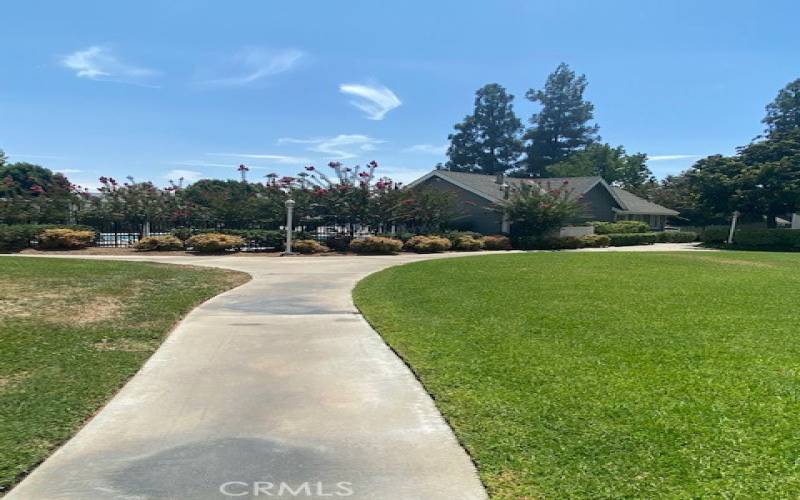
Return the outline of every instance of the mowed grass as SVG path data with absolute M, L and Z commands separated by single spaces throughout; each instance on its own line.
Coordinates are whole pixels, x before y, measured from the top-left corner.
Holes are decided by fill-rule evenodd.
M 462 258 L 423 262 L 389 269 L 364 279 L 355 290 L 355 300 L 370 322 L 414 369 L 475 461 L 491 495 L 496 498 L 798 498 L 800 488 L 800 254 L 697 252 L 691 253 L 540 253 Z
M 0 410 L 0 496 L 68 438 L 130 378 L 157 347 L 175 323 L 194 306 L 219 293 L 248 280 L 246 274 L 219 270 L 144 263 L 11 257 L 0 257 Z

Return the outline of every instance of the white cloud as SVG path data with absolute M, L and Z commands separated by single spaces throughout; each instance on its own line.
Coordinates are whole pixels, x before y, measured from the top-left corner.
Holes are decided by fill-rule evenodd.
M 201 69 L 199 77 L 199 83 L 214 86 L 243 86 L 254 83 L 267 77 L 275 75 L 291 70 L 307 55 L 303 51 L 296 49 L 275 50 L 256 47 L 244 47 L 221 63 L 213 64 L 208 68 Z
M 375 174 L 380 177 L 388 177 L 397 182 L 408 184 L 428 173 L 433 169 L 430 167 L 398 167 L 390 165 L 385 166 L 381 165 Z
M 231 158 L 263 160 L 277 163 L 290 165 L 305 164 L 311 161 L 307 158 L 293 156 L 270 154 L 231 153 L 205 153 L 209 156 L 227 157 Z
M 61 64 L 66 67 L 75 71 L 75 75 L 80 78 L 86 78 L 91 80 L 130 84 L 148 87 L 157 87 L 145 81 L 159 73 L 151 69 L 131 65 L 123 62 L 114 54 L 110 48 L 99 46 L 91 46 L 86 49 L 77 51 L 61 58 Z
M 648 156 L 648 161 L 666 161 L 687 159 L 691 159 L 698 158 L 702 157 L 702 155 L 693 155 L 675 154 L 673 155 L 658 155 Z
M 204 174 L 203 173 L 191 170 L 177 169 L 173 169 L 168 172 L 164 177 L 169 180 L 177 181 L 182 178 L 187 182 L 193 182 L 203 178 Z
M 404 151 L 411 153 L 418 153 L 434 155 L 438 155 L 440 156 L 446 154 L 449 145 L 446 143 L 442 145 L 422 144 L 413 145 Z
M 82 173 L 83 171 L 84 170 L 68 168 L 64 168 L 62 169 L 56 169 L 54 170 L 60 173 L 65 174 Z
M 368 119 L 375 120 L 382 120 L 388 112 L 400 106 L 402 103 L 395 93 L 388 88 L 384 86 L 376 84 L 369 85 L 355 84 L 341 84 L 339 88 L 341 92 L 350 95 L 356 96 L 358 99 L 350 101 L 352 105 L 366 113 Z
M 328 138 L 300 139 L 286 138 L 279 139 L 278 144 L 292 143 L 295 144 L 307 144 L 309 150 L 315 152 L 325 155 L 326 159 L 335 160 L 339 160 L 355 158 L 359 155 L 352 151 L 354 147 L 361 151 L 372 151 L 376 149 L 377 145 L 381 144 L 385 141 L 360 134 L 341 134 L 334 137 Z

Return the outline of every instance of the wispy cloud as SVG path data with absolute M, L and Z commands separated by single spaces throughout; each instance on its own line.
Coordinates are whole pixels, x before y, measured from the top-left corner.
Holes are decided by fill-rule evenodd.
M 55 171 L 64 174 L 68 174 L 81 173 L 84 171 L 80 169 L 66 168 L 62 168 L 64 169 L 55 169 Z
M 359 154 L 353 150 L 357 150 L 363 152 L 372 151 L 385 141 L 360 134 L 341 134 L 334 137 L 324 138 L 303 139 L 283 138 L 278 140 L 279 144 L 291 143 L 309 145 L 308 150 L 326 155 L 326 159 L 337 160 L 356 158 Z
M 365 112 L 368 119 L 375 120 L 382 120 L 388 112 L 400 106 L 402 102 L 393 91 L 386 87 L 378 84 L 365 85 L 363 84 L 341 84 L 339 88 L 342 93 L 354 96 L 358 98 L 354 100 L 350 101 L 353 106 Z
M 121 83 L 156 88 L 158 86 L 150 84 L 147 80 L 158 74 L 156 70 L 132 65 L 121 61 L 110 48 L 96 45 L 82 50 L 79 50 L 61 58 L 60 62 L 65 67 L 75 71 L 76 77 L 106 82 Z
M 292 165 L 309 163 L 311 161 L 307 158 L 293 156 L 270 154 L 237 153 L 236 153 L 205 153 L 209 156 L 226 157 L 230 158 L 262 160 L 282 164 Z
M 423 144 L 419 144 L 411 146 L 405 149 L 405 152 L 427 154 L 440 156 L 445 154 L 448 148 L 448 144 L 445 143 L 441 145 Z
M 226 57 L 221 61 L 213 63 L 199 71 L 198 82 L 203 85 L 216 86 L 245 86 L 259 81 L 271 76 L 286 72 L 294 68 L 306 55 L 303 51 L 296 49 L 287 49 L 277 50 L 258 47 L 244 47 L 234 54 Z
M 182 178 L 185 182 L 193 182 L 199 180 L 204 177 L 204 174 L 200 172 L 192 170 L 177 169 L 173 169 L 168 172 L 164 177 L 169 180 L 177 181 Z
M 665 161 L 678 160 L 689 159 L 700 158 L 704 155 L 694 155 L 676 154 L 671 155 L 658 155 L 648 156 L 648 161 Z

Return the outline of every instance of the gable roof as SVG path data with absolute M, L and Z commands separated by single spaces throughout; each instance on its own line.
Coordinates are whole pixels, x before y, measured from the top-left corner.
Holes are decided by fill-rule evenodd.
M 608 185 L 600 176 L 539 178 L 538 179 L 506 177 L 503 181 L 513 188 L 518 188 L 523 185 L 539 184 L 545 187 L 549 186 L 558 187 L 566 184 L 573 196 L 582 196 L 599 184 L 603 186 L 620 207 L 613 209 L 620 213 L 666 215 L 678 215 L 678 212 L 648 201 L 620 188 Z M 407 187 L 413 187 L 424 182 L 433 177 L 438 177 L 494 203 L 502 202 L 504 197 L 503 188 L 496 183 L 496 176 L 463 172 L 457 172 L 446 170 L 435 170 L 411 183 Z
M 638 214 L 663 215 L 677 216 L 680 213 L 639 197 L 616 186 L 610 186 L 611 188 L 624 203 L 624 209 L 621 213 Z

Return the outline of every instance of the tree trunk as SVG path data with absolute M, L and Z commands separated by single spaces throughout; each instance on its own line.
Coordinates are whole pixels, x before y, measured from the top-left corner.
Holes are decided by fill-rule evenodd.
M 767 228 L 772 229 L 773 229 L 777 228 L 776 214 L 769 214 L 768 213 L 766 222 L 767 224 Z

